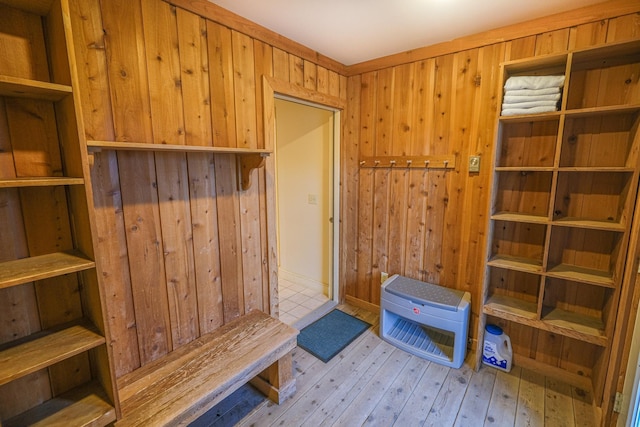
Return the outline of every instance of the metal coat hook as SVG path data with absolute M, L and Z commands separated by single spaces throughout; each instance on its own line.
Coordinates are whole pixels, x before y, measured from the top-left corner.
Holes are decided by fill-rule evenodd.
M 425 160 L 425 168 L 428 168 L 429 166 L 430 160 Z
M 374 162 L 374 166 L 378 167 L 377 166 L 381 163 L 380 162 L 379 160 L 375 160 Z
M 367 163 L 365 161 L 360 161 L 360 166 L 363 166 Z
M 444 163 L 444 167 L 447 168 L 449 162 L 448 160 L 444 160 L 443 163 Z
M 409 166 L 410 167 L 412 163 L 412 160 L 407 160 L 406 163 L 407 161 L 407 166 Z
M 395 166 L 396 164 L 396 160 L 390 160 L 390 162 L 389 162 L 391 167 Z

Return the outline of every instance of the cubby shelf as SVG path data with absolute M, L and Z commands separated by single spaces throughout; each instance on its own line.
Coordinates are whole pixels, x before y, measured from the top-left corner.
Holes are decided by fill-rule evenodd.
M 105 338 L 97 333 L 93 327 L 86 321 L 54 332 L 36 334 L 36 338 L 1 351 L 0 352 L 0 385 L 4 384 L 47 367 L 105 343 Z
M 562 375 L 575 384 L 584 384 L 586 376 L 598 400 L 604 391 L 608 357 L 614 343 L 609 337 L 615 325 L 628 246 L 639 178 L 640 134 L 640 84 L 634 77 L 640 70 L 640 39 L 502 63 L 502 81 L 516 75 L 566 75 L 559 112 L 497 117 L 498 132 L 493 168 L 488 253 L 483 293 L 484 297 L 478 335 L 482 338 L 487 317 L 515 335 L 514 360 L 553 375 Z M 556 346 L 578 348 L 572 352 L 559 351 Z M 482 352 L 481 341 L 477 347 L 479 361 Z
M 73 185 L 84 185 L 84 178 L 64 177 L 28 177 L 26 178 L 4 179 L 0 179 L 0 188 L 36 187 L 57 186 L 62 185 L 66 186 Z
M 0 289 L 18 285 L 38 280 L 54 277 L 85 270 L 95 267 L 95 262 L 76 251 L 77 252 L 60 252 L 14 260 L 0 263 Z
M 600 319 L 555 308 L 550 310 L 540 319 L 537 314 L 537 304 L 501 295 L 493 295 L 488 298 L 483 307 L 483 313 L 489 315 L 524 325 L 574 338 L 600 346 L 606 346 L 607 339 L 604 333 L 604 325 Z
M 4 75 L 0 75 L 0 96 L 36 99 L 51 101 L 58 101 L 72 93 L 72 88 L 69 86 L 52 83 L 14 77 Z
M 546 216 L 533 215 L 524 213 L 510 212 L 496 212 L 491 217 L 492 220 L 507 221 L 542 224 L 546 224 L 550 222 Z
M 542 263 L 537 260 L 527 258 L 504 255 L 495 255 L 489 261 L 487 265 L 494 267 L 509 269 L 517 271 L 532 273 L 542 273 Z
M 15 427 L 29 425 L 45 425 L 66 426 L 73 420 L 73 426 L 97 426 L 108 425 L 116 420 L 115 408 L 110 404 L 102 386 L 97 382 L 90 382 L 53 398 L 33 408 L 2 423 L 6 427 Z
M 0 61 L 0 100 L 4 122 L 0 182 L 6 221 L 0 222 L 0 243 L 12 246 L 0 264 L 0 300 L 5 317 L 1 323 L 5 330 L 0 345 L 0 426 L 45 425 L 102 426 L 112 424 L 117 418 L 117 392 L 113 386 L 110 350 L 102 331 L 95 326 L 105 324 L 95 261 L 91 259 L 95 251 L 92 230 L 93 199 L 87 187 L 87 159 L 78 98 L 73 93 L 78 82 L 72 33 L 69 0 L 0 0 L 0 41 L 6 61 Z
M 568 264 L 559 264 L 549 269 L 546 273 L 547 276 L 551 277 L 582 282 L 593 285 L 615 288 L 615 282 L 611 273 L 606 271 L 591 269 Z

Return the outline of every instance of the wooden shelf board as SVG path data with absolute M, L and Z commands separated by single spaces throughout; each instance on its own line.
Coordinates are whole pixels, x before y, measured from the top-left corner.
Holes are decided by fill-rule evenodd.
M 542 273 L 542 265 L 540 261 L 521 257 L 516 257 L 505 255 L 496 255 L 491 258 L 487 264 L 490 266 L 503 268 L 532 273 Z
M 556 111 L 553 112 L 542 113 L 534 114 L 528 114 L 508 116 L 500 116 L 499 121 L 503 123 L 522 123 L 531 122 L 554 121 L 558 121 L 562 112 Z
M 556 308 L 554 308 L 547 312 L 543 308 L 543 313 L 542 322 L 547 325 L 550 332 L 555 332 L 597 345 L 602 346 L 607 346 L 607 338 L 604 332 L 604 325 L 601 319 L 572 312 Z
M 54 332 L 37 334 L 36 338 L 0 351 L 0 385 L 4 384 L 47 367 L 105 343 L 105 338 L 97 333 L 89 323 L 81 323 Z
M 492 295 L 483 306 L 483 313 L 499 318 L 566 336 L 601 346 L 607 346 L 607 339 L 604 333 L 604 326 L 600 319 L 569 312 L 564 310 L 554 309 L 550 311 L 540 320 L 537 316 L 537 307 L 535 303 L 501 295 Z
M 553 68 L 557 67 L 564 74 L 565 65 L 568 59 L 568 53 L 555 53 L 551 54 L 541 55 L 536 57 L 511 60 L 503 62 L 501 64 L 509 75 L 513 75 L 533 70 Z
M 530 223 L 542 224 L 546 224 L 549 222 L 546 216 L 541 216 L 529 214 L 522 213 L 508 212 L 499 212 L 492 215 L 491 218 L 493 220 Z
M 27 98 L 54 101 L 59 101 L 71 93 L 72 89 L 70 86 L 15 77 L 3 75 L 0 75 L 0 96 Z
M 31 13 L 37 14 L 43 16 L 48 14 L 52 4 L 54 0 L 0 0 L 0 4 L 1 4 L 18 9 Z
M 77 252 L 71 253 L 60 252 L 15 260 L 0 263 L 0 289 L 34 281 L 59 276 L 92 268 L 95 266 L 95 262 L 88 259 Z
M 566 114 L 567 119 L 576 118 L 610 115 L 619 114 L 631 114 L 640 112 L 640 104 L 625 104 L 621 105 L 617 105 L 593 107 L 574 109 L 570 109 L 563 112 Z
M 550 269 L 546 272 L 546 276 L 574 281 L 587 283 L 599 286 L 613 288 L 615 287 L 615 283 L 611 273 L 606 271 L 597 270 L 566 264 L 560 264 Z
M 515 298 L 502 295 L 492 295 L 487 301 L 483 308 L 483 312 L 493 316 L 526 324 L 537 319 L 537 306 L 535 303 L 522 300 Z
M 116 412 L 99 383 L 91 382 L 49 400 L 13 418 L 2 422 L 2 426 L 11 427 L 30 425 L 49 425 L 62 426 L 66 425 L 83 426 L 97 426 L 108 425 L 116 420 Z
M 256 149 L 229 147 L 195 146 L 189 145 L 182 145 L 160 144 L 133 142 L 92 141 L 87 141 L 87 145 L 90 151 L 111 150 L 145 151 L 152 152 L 195 152 L 229 154 L 258 154 L 266 156 L 272 153 L 272 150 L 262 149 Z
M 626 173 L 633 173 L 635 168 L 623 166 L 562 166 L 557 169 L 561 172 L 603 172 Z
M 67 185 L 84 185 L 84 178 L 66 177 L 27 177 L 29 178 L 0 179 L 0 188 L 34 187 Z
M 554 168 L 551 166 L 496 166 L 494 171 L 501 172 L 553 172 Z
M 620 232 L 624 232 L 626 228 L 624 224 L 616 223 L 618 222 L 574 218 L 564 217 L 566 218 L 557 219 L 552 221 L 552 225 L 581 228 L 585 228 L 601 230 L 608 231 Z

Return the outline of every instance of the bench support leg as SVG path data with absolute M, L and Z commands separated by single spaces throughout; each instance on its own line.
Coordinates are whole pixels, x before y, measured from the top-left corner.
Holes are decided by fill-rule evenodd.
M 293 375 L 292 354 L 290 352 L 266 369 L 256 377 L 250 381 L 252 385 L 274 402 L 280 404 L 293 394 L 296 389 L 295 379 Z

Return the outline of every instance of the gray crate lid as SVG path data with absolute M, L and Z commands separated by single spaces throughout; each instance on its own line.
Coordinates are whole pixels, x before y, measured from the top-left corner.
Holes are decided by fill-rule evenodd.
M 403 298 L 409 299 L 413 302 L 436 307 L 442 309 L 452 311 L 457 311 L 457 308 L 464 294 L 464 292 L 447 288 L 437 285 L 401 276 L 397 276 L 386 286 L 386 290 L 391 293 Z

